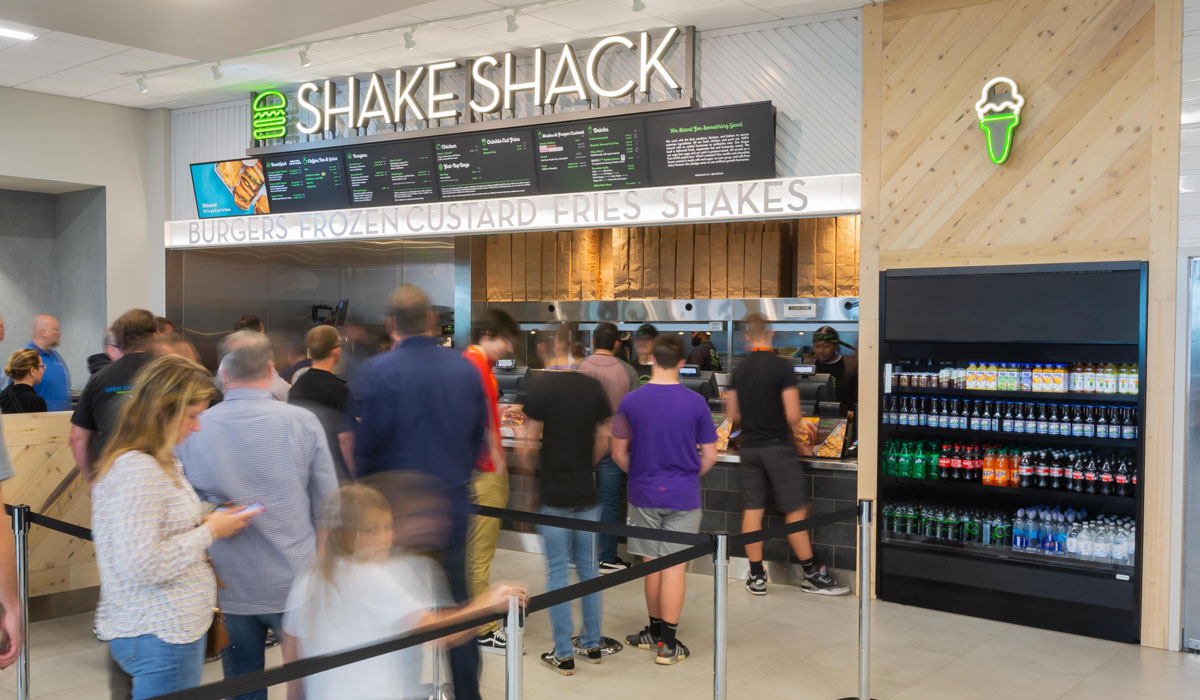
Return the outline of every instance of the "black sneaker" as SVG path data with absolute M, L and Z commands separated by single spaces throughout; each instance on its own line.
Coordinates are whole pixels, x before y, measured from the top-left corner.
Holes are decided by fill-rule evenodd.
M 541 655 L 541 659 L 544 664 L 561 675 L 568 676 L 573 675 L 575 670 L 575 663 L 573 658 L 564 659 L 560 659 L 556 657 L 554 652 L 552 651 Z
M 599 648 L 603 656 L 608 656 L 622 651 L 624 647 L 620 642 L 615 639 L 607 637 L 602 637 Z M 581 638 L 577 636 L 572 638 L 574 653 L 578 656 L 583 655 L 588 651 L 581 646 Z
M 507 644 L 506 633 L 502 627 L 492 632 L 482 635 L 476 636 L 476 642 L 482 652 L 505 655 Z
M 745 584 L 748 591 L 755 595 L 762 596 L 766 595 L 767 591 L 766 587 L 767 577 L 765 573 L 758 575 L 750 574 Z
M 806 573 L 800 584 L 801 591 L 822 595 L 835 596 L 845 595 L 850 592 L 850 587 L 840 584 L 829 576 L 825 565 L 821 567 L 811 574 Z
M 674 665 L 687 658 L 690 654 L 690 650 L 681 642 L 677 640 L 673 648 L 669 648 L 664 644 L 660 644 L 655 663 L 661 665 Z
M 631 567 L 631 563 L 623 560 L 618 557 L 612 560 L 599 562 L 599 569 L 600 573 L 608 573 L 625 570 Z
M 656 651 L 659 647 L 660 641 L 660 637 L 653 634 L 648 624 L 643 630 L 638 633 L 626 636 L 626 641 L 628 645 L 639 649 Z
M 269 630 L 265 639 L 265 648 L 270 649 L 280 645 L 280 641 L 278 634 L 273 630 Z

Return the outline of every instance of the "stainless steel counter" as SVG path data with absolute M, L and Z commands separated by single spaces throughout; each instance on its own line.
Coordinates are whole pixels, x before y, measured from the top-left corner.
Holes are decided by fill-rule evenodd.
M 836 459 L 816 457 L 802 456 L 798 459 L 811 469 L 851 472 L 857 472 L 857 459 Z M 736 464 L 741 462 L 740 457 L 736 452 L 724 452 L 718 455 L 718 463 Z M 502 440 L 502 446 L 509 448 L 516 448 L 526 443 L 524 440 L 508 438 Z

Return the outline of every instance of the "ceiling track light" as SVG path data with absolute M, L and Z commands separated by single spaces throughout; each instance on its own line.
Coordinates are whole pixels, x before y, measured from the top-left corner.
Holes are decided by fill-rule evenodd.
M 212 74 L 213 80 L 219 80 L 223 77 L 223 73 L 220 68 L 220 64 L 219 62 L 212 65 L 210 69 Z
M 516 18 L 518 11 L 515 9 L 506 16 L 507 28 L 507 32 L 511 33 L 516 32 L 519 28 Z
M 139 93 L 145 94 L 149 92 L 149 88 L 146 82 L 146 79 L 144 75 L 137 77 L 136 83 Z
M 416 44 L 414 36 L 415 28 L 411 28 L 403 33 L 404 45 L 405 49 L 410 50 L 415 48 Z
M 632 9 L 635 12 L 643 12 L 646 8 L 646 4 L 641 0 L 633 0 Z
M 307 44 L 299 52 L 299 58 L 301 67 L 307 67 L 311 65 L 312 61 L 308 53 L 310 46 L 311 45 Z

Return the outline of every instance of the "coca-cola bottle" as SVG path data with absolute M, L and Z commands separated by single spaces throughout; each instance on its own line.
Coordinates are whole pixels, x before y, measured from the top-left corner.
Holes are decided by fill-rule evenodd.
M 1100 495 L 1110 496 L 1114 494 L 1114 469 L 1110 458 L 1106 457 L 1102 463 L 1099 472 L 1099 491 Z
M 1065 459 L 1061 453 L 1055 452 L 1052 453 L 1049 465 L 1049 488 L 1053 490 L 1061 490 L 1063 486 L 1064 463 Z
M 1121 497 L 1126 497 L 1130 495 L 1130 489 L 1129 468 L 1126 460 L 1123 457 L 1119 462 L 1114 478 L 1114 494 Z
M 956 444 L 951 453 L 950 478 L 954 480 L 963 480 L 962 470 L 963 464 L 962 454 L 963 450 L 961 444 Z
M 1084 455 L 1077 453 L 1074 456 L 1071 472 L 1071 485 L 1070 490 L 1079 493 L 1084 493 L 1085 467 Z
M 1019 475 L 1018 487 L 1023 488 L 1030 488 L 1033 484 L 1034 472 L 1033 461 L 1034 457 L 1032 452 L 1025 452 L 1022 456 L 1018 467 Z
M 951 448 L 949 444 L 943 444 L 940 453 L 938 463 L 938 479 L 943 480 L 951 478 L 950 472 L 951 466 Z
M 1098 483 L 1099 475 L 1096 461 L 1093 456 L 1089 456 L 1084 473 L 1084 489 L 1085 493 L 1095 495 L 1098 490 Z

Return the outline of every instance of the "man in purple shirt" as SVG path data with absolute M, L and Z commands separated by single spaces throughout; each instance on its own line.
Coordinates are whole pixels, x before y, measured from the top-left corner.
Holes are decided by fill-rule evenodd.
M 628 475 L 629 525 L 672 531 L 698 533 L 701 520 L 700 477 L 714 466 L 717 458 L 717 435 L 705 399 L 679 383 L 679 371 L 685 361 L 683 342 L 676 334 L 664 334 L 654 340 L 652 376 L 649 383 L 626 395 L 621 401 L 613 426 L 612 457 Z M 677 639 L 676 634 L 686 592 L 685 563 L 643 578 L 650 624 L 639 633 L 626 637 L 631 646 L 658 652 L 656 664 L 672 665 L 688 657 L 689 649 Z M 629 538 L 628 552 L 646 561 L 686 549 L 684 545 Z

